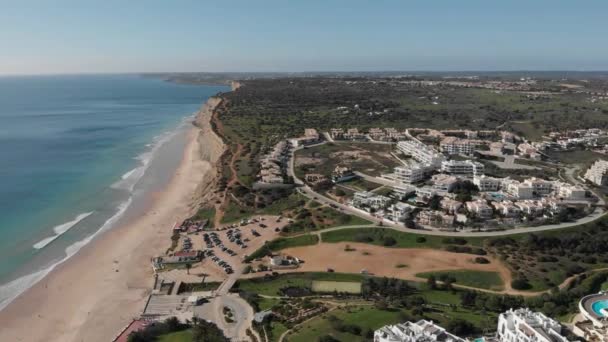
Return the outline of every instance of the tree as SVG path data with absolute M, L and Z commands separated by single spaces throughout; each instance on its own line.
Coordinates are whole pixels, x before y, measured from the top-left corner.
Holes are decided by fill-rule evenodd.
M 187 273 L 189 276 L 190 272 L 191 267 L 192 269 L 192 264 L 190 263 L 186 263 L 185 268 L 186 266 Z
M 383 245 L 386 246 L 392 246 L 396 245 L 397 241 L 392 237 L 388 236 L 383 239 Z
M 433 290 L 437 288 L 437 284 L 436 279 L 434 275 L 430 275 L 427 280 L 427 284 L 429 288 L 429 289 L 433 289 Z

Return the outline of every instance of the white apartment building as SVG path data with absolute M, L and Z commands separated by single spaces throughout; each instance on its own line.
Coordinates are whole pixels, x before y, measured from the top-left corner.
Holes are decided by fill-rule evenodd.
M 485 201 L 481 200 L 476 200 L 478 201 L 474 201 L 466 202 L 466 207 L 469 212 L 474 213 L 478 217 L 482 219 L 488 219 L 492 218 L 493 214 L 493 208 L 486 203 Z
M 405 154 L 412 156 L 412 158 L 421 163 L 429 166 L 434 168 L 438 168 L 445 159 L 443 155 L 439 153 L 432 148 L 420 142 L 413 140 L 409 140 L 407 141 L 401 141 L 397 143 L 397 148 Z
M 530 199 L 534 198 L 534 189 L 530 185 L 513 180 L 509 179 L 505 179 L 502 185 L 506 192 L 518 199 L 524 200 L 525 199 Z
M 378 210 L 386 207 L 392 200 L 388 197 L 380 195 L 370 192 L 355 192 L 352 201 L 352 205 L 358 208 L 362 208 L 366 207 L 371 209 Z
M 526 179 L 523 183 L 528 186 L 532 188 L 534 195 L 539 196 L 543 196 L 547 195 L 551 193 L 555 190 L 554 182 L 544 180 L 539 178 L 531 177 L 533 178 Z
M 476 176 L 483 175 L 484 171 L 484 165 L 480 163 L 469 160 L 460 161 L 456 160 L 450 160 L 448 161 L 443 161 L 441 164 L 441 168 L 442 172 L 453 174 L 466 175 Z
M 585 200 L 586 196 L 586 190 L 580 186 L 567 184 L 568 183 L 557 183 L 556 186 L 556 194 L 560 197 L 564 199 L 571 200 Z
M 480 176 L 474 176 L 473 183 L 478 187 L 480 192 L 488 192 L 492 191 L 493 192 L 498 191 L 501 187 L 503 180 L 499 178 L 495 178 L 482 175 Z
M 386 210 L 388 219 L 395 222 L 402 222 L 410 216 L 415 207 L 401 202 L 399 202 L 392 205 Z
M 505 217 L 511 218 L 514 217 L 518 217 L 521 213 L 521 209 L 512 203 L 513 202 L 506 201 L 502 202 L 499 202 L 495 204 L 494 204 L 496 211 Z
M 440 147 L 441 151 L 450 154 L 471 154 L 482 145 L 484 145 L 484 142 L 479 140 L 463 139 L 456 137 L 451 136 L 443 139 L 440 143 Z
M 435 324 L 431 321 L 423 320 L 416 322 L 407 322 L 399 324 L 385 326 L 379 329 L 374 332 L 374 342 L 465 342 L 465 340 L 447 332 L 445 329 L 440 326 Z
M 449 175 L 443 174 L 437 174 L 432 177 L 433 187 L 435 189 L 439 191 L 446 192 L 450 192 L 456 186 L 459 181 L 457 177 Z
M 401 166 L 395 167 L 393 175 L 396 180 L 400 182 L 409 184 L 421 181 L 425 179 L 427 170 L 426 167 L 419 164 L 414 165 L 406 166 Z
M 526 308 L 514 310 L 512 309 L 499 315 L 497 334 L 498 340 L 502 342 L 566 342 L 570 341 L 566 337 L 562 335 L 562 327 L 558 322 L 550 318 L 539 312 L 534 312 Z
M 602 160 L 598 160 L 585 172 L 584 178 L 593 183 L 600 186 L 604 185 L 608 185 L 608 161 Z

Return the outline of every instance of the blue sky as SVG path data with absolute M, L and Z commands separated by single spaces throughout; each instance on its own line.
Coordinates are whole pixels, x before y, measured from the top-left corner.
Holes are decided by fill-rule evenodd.
M 514 0 L 505 1 L 429 0 L 376 1 L 286 0 L 213 1 L 159 0 L 100 0 L 12 1 L 0 0 L 0 74 L 76 73 L 166 71 L 244 71 L 455 70 L 608 70 L 608 1 Z

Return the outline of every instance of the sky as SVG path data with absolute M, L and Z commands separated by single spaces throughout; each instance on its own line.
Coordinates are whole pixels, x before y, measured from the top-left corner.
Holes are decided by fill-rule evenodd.
M 424 0 L 365 1 L 355 0 L 245 0 L 241 1 L 219 0 L 53 0 L 0 0 L 0 74 L 54 74 L 75 73 L 277 71 L 395 71 L 588 70 L 608 70 L 608 1 L 516 0 Z

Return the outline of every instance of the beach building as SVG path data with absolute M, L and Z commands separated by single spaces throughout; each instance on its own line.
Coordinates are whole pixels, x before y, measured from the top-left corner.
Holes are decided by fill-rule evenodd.
M 497 331 L 497 338 L 502 342 L 569 342 L 568 338 L 562 335 L 562 326 L 555 320 L 550 318 L 539 312 L 534 312 L 526 308 L 521 308 L 516 310 L 511 309 L 499 315 Z
M 608 161 L 602 160 L 598 160 L 585 172 L 584 178 L 593 183 L 600 186 L 608 185 Z
M 435 324 L 431 321 L 423 320 L 416 322 L 409 322 L 393 325 L 389 325 L 382 327 L 374 332 L 374 342 L 465 342 L 465 340 L 448 332 L 440 326 Z
M 469 212 L 475 214 L 478 218 L 483 219 L 488 219 L 492 218 L 493 214 L 493 208 L 484 201 L 482 200 L 472 201 L 466 202 L 466 207 Z
M 427 170 L 426 167 L 416 163 L 412 165 L 406 166 L 401 166 L 395 167 L 393 175 L 395 179 L 400 182 L 409 184 L 414 183 L 421 181 L 425 179 Z
M 478 162 L 467 160 L 462 161 L 458 160 L 450 160 L 448 161 L 443 161 L 441 164 L 441 171 L 446 173 L 453 174 L 469 176 L 478 176 L 483 175 L 484 171 L 484 165 Z
M 432 148 L 420 142 L 413 140 L 406 141 L 401 141 L 397 143 L 397 149 L 398 149 L 405 154 L 412 156 L 412 158 L 426 166 L 430 167 L 435 169 L 440 167 L 442 162 L 445 161 L 445 157 L 441 154 L 436 151 Z
M 476 175 L 473 179 L 473 183 L 478 187 L 480 192 L 494 192 L 500 190 L 503 180 L 499 178 L 490 177 L 483 175 Z

